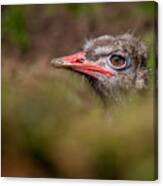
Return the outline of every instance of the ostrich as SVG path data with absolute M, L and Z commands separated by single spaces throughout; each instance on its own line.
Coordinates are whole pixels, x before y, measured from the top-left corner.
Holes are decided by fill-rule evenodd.
M 100 97 L 106 102 L 106 100 L 113 101 L 120 101 L 122 97 L 134 92 L 139 92 L 147 88 L 147 67 L 146 63 L 147 55 L 147 51 L 146 47 L 143 42 L 138 39 L 134 37 L 130 34 L 126 33 L 115 37 L 109 35 L 105 35 L 86 41 L 82 51 L 76 53 L 68 56 L 57 58 L 52 59 L 51 63 L 54 67 L 65 68 L 70 69 L 83 75 L 87 78 L 91 85 Z

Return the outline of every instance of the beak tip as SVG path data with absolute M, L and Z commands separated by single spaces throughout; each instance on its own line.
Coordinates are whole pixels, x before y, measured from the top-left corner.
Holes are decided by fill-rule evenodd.
M 59 58 L 53 58 L 50 62 L 51 65 L 57 67 L 59 67 L 63 65 L 63 61 Z
M 55 61 L 54 57 L 51 61 L 50 59 L 50 65 L 55 65 Z

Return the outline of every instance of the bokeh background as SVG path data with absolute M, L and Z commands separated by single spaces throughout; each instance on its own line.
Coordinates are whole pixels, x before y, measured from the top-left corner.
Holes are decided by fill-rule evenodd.
M 138 3 L 107 3 L 85 4 L 10 5 L 1 7 L 2 13 L 2 52 L 1 56 L 2 74 L 2 176 L 31 177 L 74 178 L 105 179 L 126 179 L 153 180 L 157 178 L 157 142 L 156 97 L 154 84 L 156 75 L 156 49 L 155 44 L 157 28 L 156 4 L 153 2 L 140 2 Z M 53 57 L 57 57 L 73 53 L 81 49 L 85 39 L 107 34 L 115 35 L 124 33 L 129 32 L 143 39 L 148 47 L 149 88 L 147 92 L 141 97 L 132 98 L 127 104 L 118 105 L 114 105 L 108 109 L 104 108 L 100 100 L 92 90 L 87 82 L 77 74 L 64 70 L 53 69 L 48 63 Z

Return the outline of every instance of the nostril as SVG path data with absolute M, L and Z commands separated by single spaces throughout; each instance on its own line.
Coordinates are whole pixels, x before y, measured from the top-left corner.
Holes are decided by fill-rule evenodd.
M 81 63 L 82 63 L 86 60 L 83 58 L 82 58 L 78 61 Z
M 79 58 L 81 59 L 77 59 L 73 61 L 71 62 L 73 63 L 84 63 L 85 59 L 83 58 Z

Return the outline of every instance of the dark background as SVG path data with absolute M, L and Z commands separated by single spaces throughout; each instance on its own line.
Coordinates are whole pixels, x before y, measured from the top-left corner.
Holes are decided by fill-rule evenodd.
M 2 13 L 2 64 L 2 176 L 33 177 L 89 178 L 106 179 L 128 179 L 151 180 L 156 178 L 156 160 L 154 148 L 154 130 L 156 126 L 154 125 L 154 93 L 153 80 L 155 76 L 155 54 L 154 43 L 155 39 L 154 18 L 154 2 L 140 2 L 138 3 L 112 3 L 45 5 L 11 5 L 1 7 Z M 114 35 L 126 33 L 125 32 L 133 33 L 136 36 L 144 40 L 148 48 L 149 88 L 147 95 L 141 98 L 134 98 L 127 104 L 111 107 L 111 111 L 104 109 L 99 99 L 94 93 L 85 80 L 74 73 L 62 70 L 54 69 L 48 64 L 52 58 L 66 55 L 81 50 L 83 43 L 87 39 L 106 34 Z

